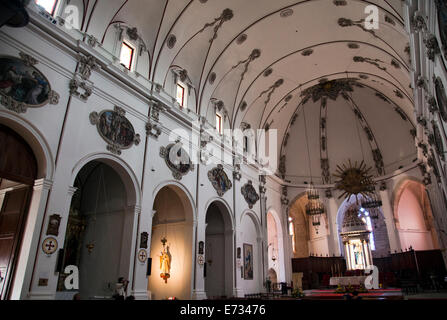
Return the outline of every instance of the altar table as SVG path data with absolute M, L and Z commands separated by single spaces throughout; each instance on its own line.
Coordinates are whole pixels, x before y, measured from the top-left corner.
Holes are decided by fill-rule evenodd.
M 329 284 L 332 286 L 339 286 L 337 285 L 344 286 L 350 286 L 348 285 L 358 286 L 365 283 L 365 278 L 366 280 L 367 276 L 347 276 L 345 277 L 331 277 L 330 280 Z

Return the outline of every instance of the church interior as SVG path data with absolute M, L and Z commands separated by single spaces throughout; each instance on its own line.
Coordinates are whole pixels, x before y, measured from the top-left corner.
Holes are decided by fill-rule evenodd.
M 441 0 L 71 0 L 1 0 L 0 13 L 0 300 L 105 300 L 344 299 L 361 295 L 365 299 L 447 298 L 447 1 Z

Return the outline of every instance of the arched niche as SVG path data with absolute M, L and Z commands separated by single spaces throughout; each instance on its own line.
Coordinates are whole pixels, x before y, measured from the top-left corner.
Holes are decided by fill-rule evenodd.
M 81 299 L 95 299 L 99 297 L 111 298 L 115 292 L 115 286 L 120 277 L 130 281 L 132 268 L 131 260 L 134 218 L 136 200 L 134 187 L 128 188 L 132 183 L 131 176 L 124 175 L 125 169 L 115 170 L 120 164 L 114 163 L 109 159 L 98 159 L 87 162 L 80 170 L 75 169 L 76 174 L 73 185 L 76 189 L 71 201 L 65 237 L 62 261 L 62 272 L 60 272 L 57 291 L 61 292 L 65 291 L 64 281 L 67 275 L 63 271 L 66 266 L 73 265 L 77 266 L 79 270 L 79 292 Z M 127 287 L 127 293 L 131 295 L 131 288 Z
M 230 212 L 227 206 L 222 201 L 216 200 L 209 205 L 207 209 L 205 221 L 206 225 L 205 240 L 205 261 L 206 265 L 205 280 L 205 290 L 208 298 L 232 297 L 233 293 L 233 268 L 234 264 L 233 253 L 234 248 L 233 244 L 234 240 L 233 229 L 233 225 Z
M 348 210 L 356 208 L 361 210 L 361 213 L 367 215 L 363 218 L 367 224 L 372 236 L 370 236 L 370 246 L 373 259 L 374 258 L 379 258 L 388 256 L 390 252 L 390 246 L 386 223 L 393 223 L 391 222 L 386 222 L 382 211 L 381 207 L 375 209 L 375 213 L 372 213 L 372 210 L 367 210 L 361 209 L 361 204 L 363 197 L 362 195 L 357 195 L 357 199 L 354 195 L 344 200 L 340 206 L 337 213 L 337 221 L 340 252 L 345 252 L 340 234 L 342 231 L 343 221 Z M 372 217 L 377 215 L 377 219 Z
M 267 249 L 263 245 L 262 239 L 263 239 L 259 221 L 256 215 L 251 211 L 246 211 L 241 215 L 240 230 L 242 230 L 240 238 L 241 252 L 241 258 L 242 266 L 241 271 L 242 285 L 245 293 L 250 294 L 259 293 L 267 276 L 262 269 L 263 250 Z
M 285 281 L 284 251 L 284 245 L 283 241 L 284 233 L 282 225 L 276 210 L 270 209 L 267 214 L 267 218 L 268 260 L 268 268 L 275 270 L 276 276 L 276 280 L 283 282 Z M 273 281 L 272 279 L 269 280 Z
M 394 205 L 394 216 L 402 249 L 410 249 L 410 247 L 415 250 L 428 250 L 439 249 L 438 239 L 436 231 L 434 227 L 434 220 L 429 199 L 424 185 L 417 181 L 408 179 L 399 184 L 395 192 Z
M 152 299 L 159 300 L 175 297 L 179 299 L 191 299 L 192 287 L 192 268 L 193 252 L 194 230 L 194 218 L 193 207 L 186 192 L 179 186 L 173 184 L 164 186 L 158 191 L 155 197 L 153 207 L 154 213 L 152 224 L 151 249 L 150 256 L 152 260 L 151 274 L 148 279 L 148 290 L 150 291 Z M 161 269 L 160 260 L 163 250 L 166 250 L 170 258 L 170 269 L 169 278 L 166 280 L 161 277 Z M 164 247 L 162 241 L 165 237 L 166 241 Z
M 291 235 L 293 258 L 305 258 L 309 256 L 309 243 L 310 237 L 308 225 L 308 222 L 305 211 L 305 205 L 307 201 L 307 196 L 304 194 L 296 198 L 294 202 L 290 205 L 289 210 L 289 235 Z

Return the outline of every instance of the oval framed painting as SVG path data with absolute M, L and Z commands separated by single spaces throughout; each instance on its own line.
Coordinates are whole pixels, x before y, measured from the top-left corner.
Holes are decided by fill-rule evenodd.
M 171 171 L 174 178 L 180 180 L 189 172 L 194 170 L 194 166 L 191 161 L 190 157 L 187 151 L 183 147 L 183 145 L 180 141 L 180 139 L 176 139 L 175 143 L 170 144 L 166 147 L 160 147 L 160 151 L 159 155 L 165 160 L 166 164 Z
M 27 108 L 38 108 L 48 104 L 57 104 L 59 99 L 59 95 L 51 90 L 51 86 L 48 80 L 34 65 L 38 62 L 29 56 L 22 53 L 21 55 L 22 59 L 6 56 L 0 56 L 0 90 L 1 102 L 9 109 L 19 113 L 25 113 Z
M 122 149 L 128 149 L 134 145 L 138 145 L 141 140 L 139 134 L 135 134 L 134 128 L 130 121 L 125 116 L 125 111 L 119 107 L 115 107 L 115 110 L 104 110 L 99 113 L 95 112 L 90 114 L 90 120 L 92 124 L 97 126 L 97 129 L 100 135 L 108 144 L 107 149 L 111 152 L 120 155 Z

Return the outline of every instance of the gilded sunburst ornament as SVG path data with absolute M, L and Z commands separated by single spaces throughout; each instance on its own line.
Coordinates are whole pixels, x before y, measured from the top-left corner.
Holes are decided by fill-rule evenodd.
M 370 173 L 372 168 L 370 166 L 368 169 L 366 165 L 363 160 L 359 165 L 356 161 L 353 166 L 350 160 L 349 160 L 348 164 L 343 164 L 341 168 L 338 164 L 337 167 L 337 172 L 333 175 L 339 179 L 335 183 L 337 189 L 344 192 L 338 198 L 345 197 L 349 199 L 352 195 L 356 195 L 360 194 L 364 196 L 372 195 L 375 183 L 372 178 L 373 177 Z

